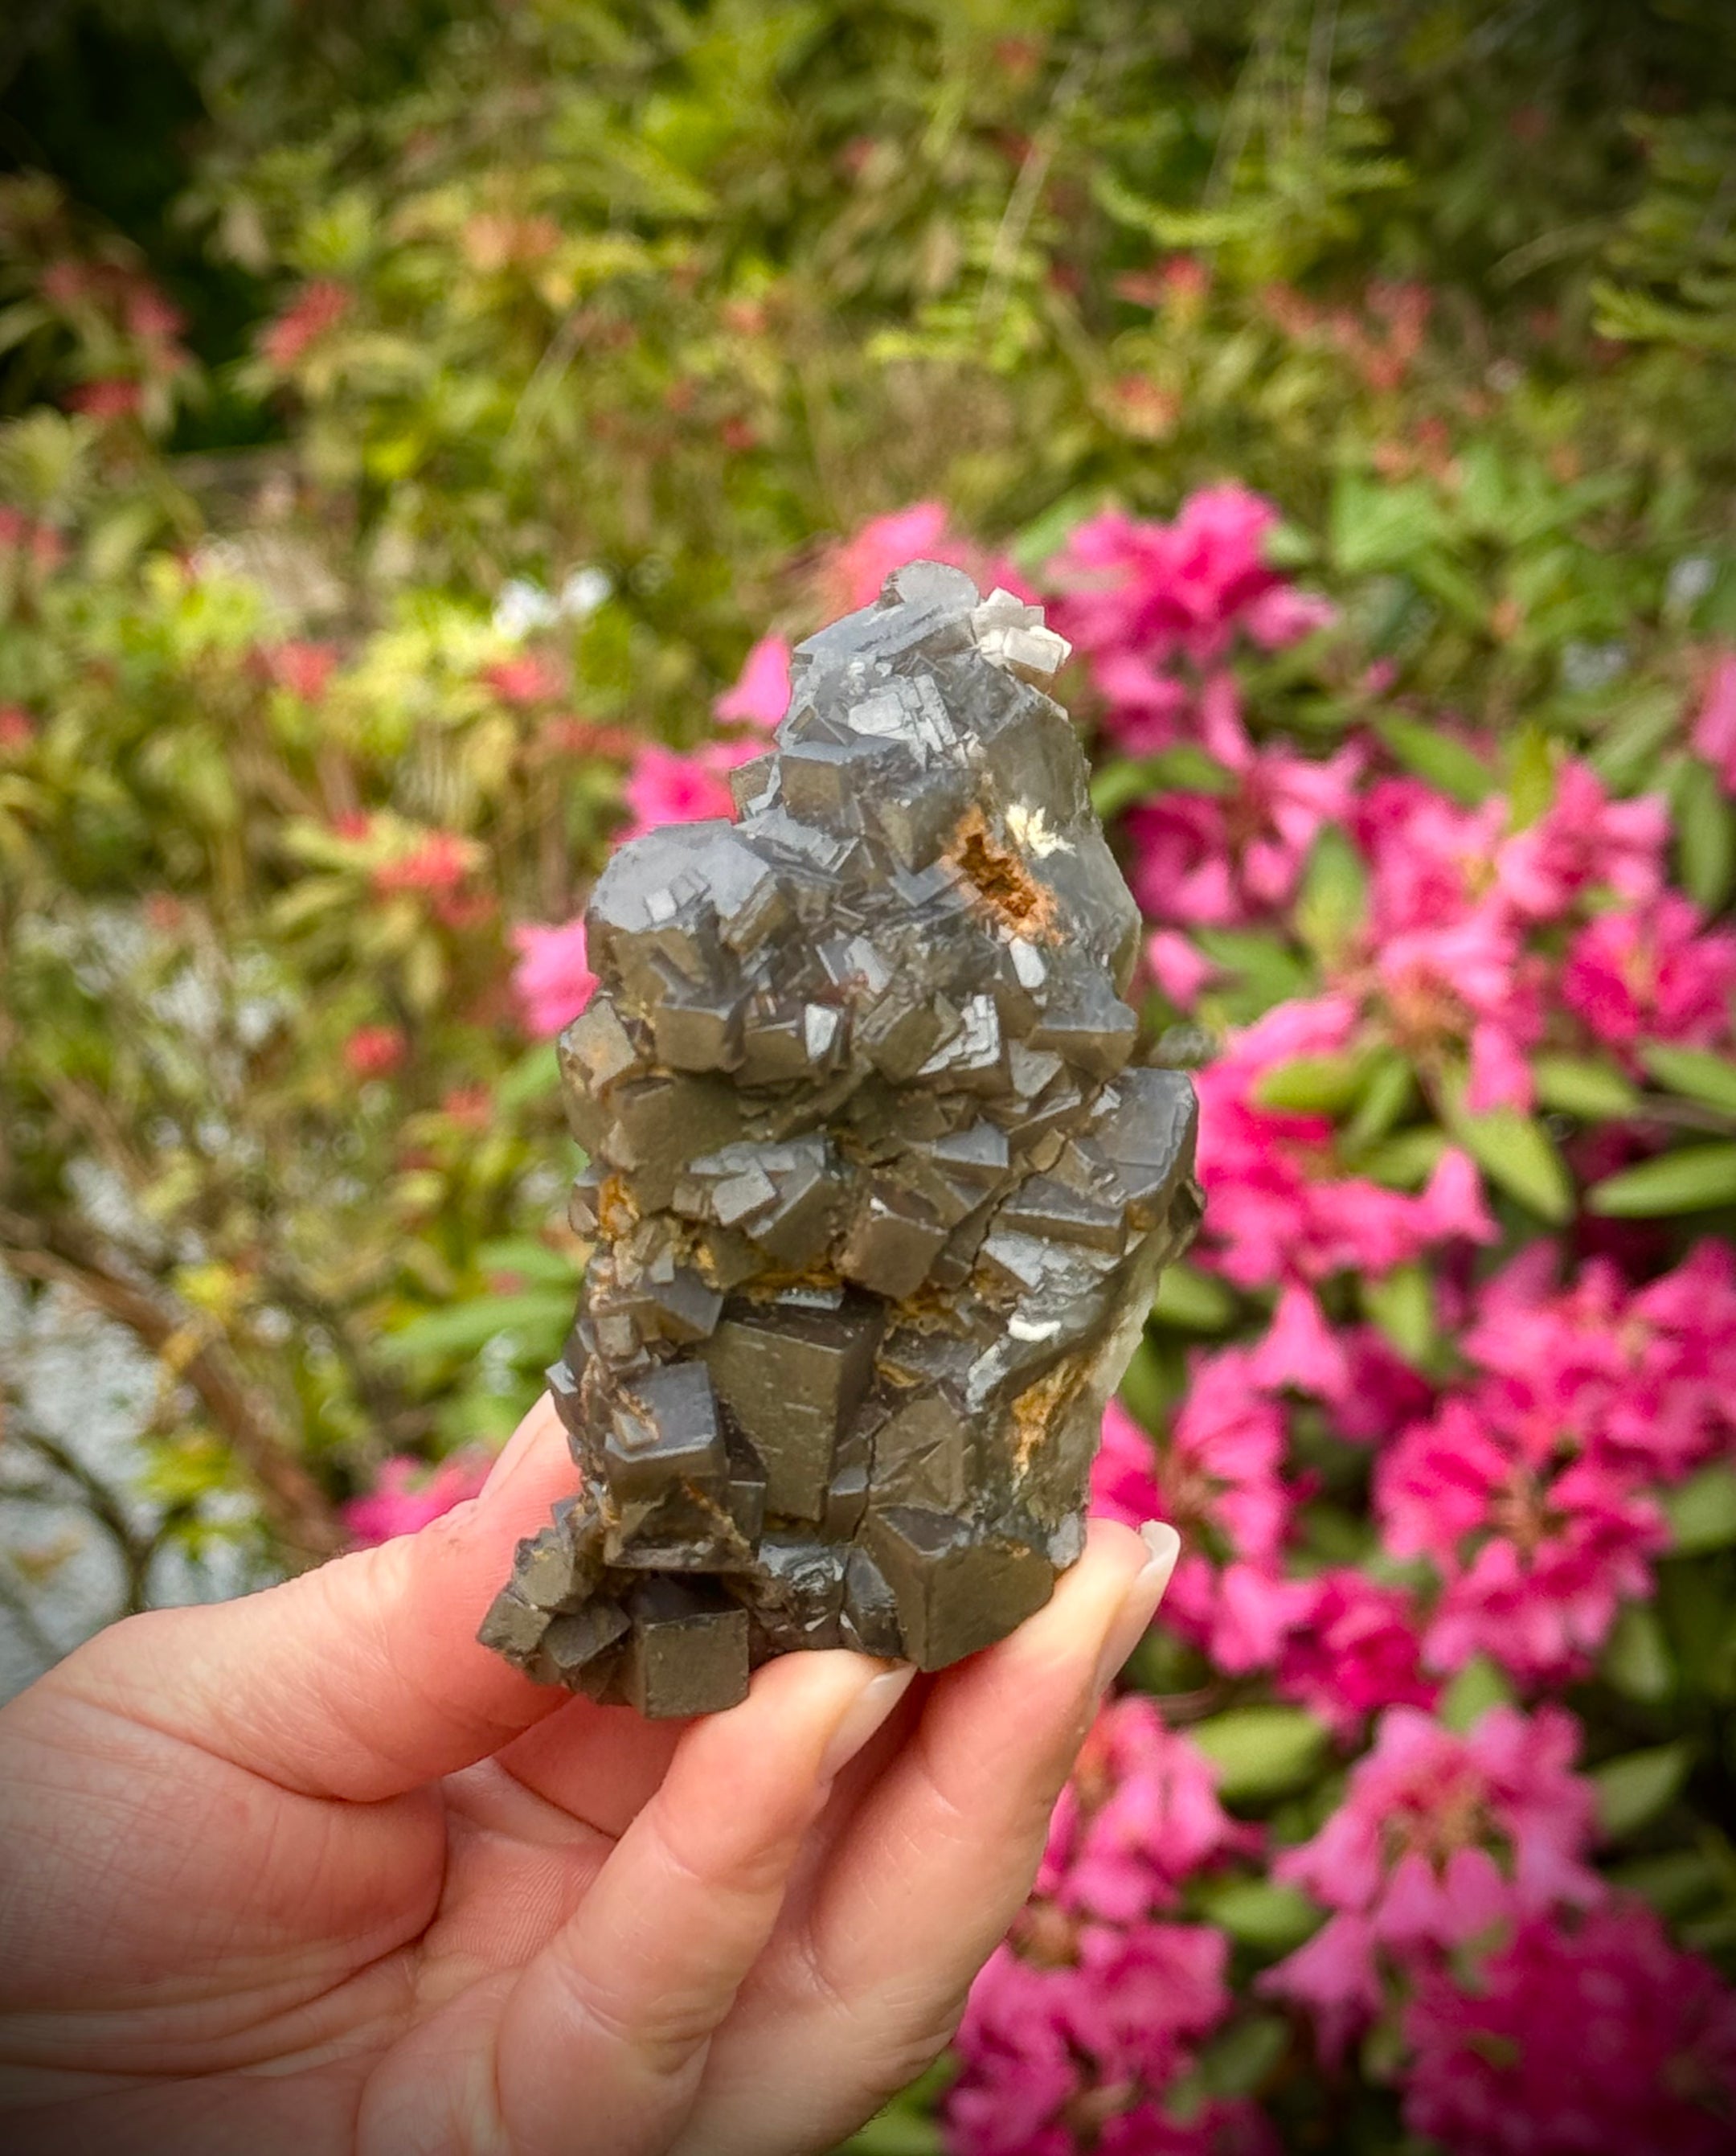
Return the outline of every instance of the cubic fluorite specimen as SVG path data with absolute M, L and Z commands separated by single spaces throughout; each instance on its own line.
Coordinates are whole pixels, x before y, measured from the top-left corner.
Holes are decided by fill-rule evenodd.
M 534 1676 L 660 1717 L 734 1704 L 755 1663 L 791 1650 L 844 1645 L 936 1670 L 1000 1638 L 1042 1604 L 1083 1543 L 1082 1507 L 1104 1404 L 1136 1341 L 1162 1263 L 1184 1246 L 1198 1220 L 1193 1090 L 1185 1075 L 1134 1061 L 1135 1016 L 1121 999 L 1135 963 L 1139 918 L 1090 807 L 1084 762 L 1067 714 L 1041 690 L 1068 650 L 1033 608 L 934 562 L 912 562 L 889 578 L 880 599 L 801 645 L 775 749 L 735 774 L 739 820 L 671 826 L 622 847 L 599 880 L 587 914 L 588 953 L 602 985 L 559 1044 L 569 1117 L 590 1162 L 574 1185 L 574 1226 L 596 1244 L 573 1331 L 550 1382 L 584 1482 L 519 1556 L 480 1637 Z

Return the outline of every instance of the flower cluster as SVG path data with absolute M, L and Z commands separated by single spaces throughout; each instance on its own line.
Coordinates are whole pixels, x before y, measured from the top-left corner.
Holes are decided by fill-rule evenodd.
M 1736 1464 L 1736 1266 L 1727 1242 L 1703 1238 L 1669 1263 L 1666 1242 L 1548 1235 L 1513 1210 L 1493 1127 L 1549 1153 L 1533 1122 L 1545 1058 L 1598 1073 L 1612 1102 L 1661 1055 L 1729 1050 L 1736 938 L 1671 883 L 1671 824 L 1662 799 L 1619 798 L 1587 763 L 1556 755 L 1543 800 L 1522 816 L 1491 783 L 1481 801 L 1395 765 L 1385 738 L 1353 733 L 1323 753 L 1253 735 L 1232 664 L 1237 644 L 1272 648 L 1324 623 L 1258 560 L 1258 506 L 1221 489 L 1161 527 L 1102 517 L 1077 533 L 1061 564 L 1067 622 L 1104 700 L 1104 729 L 1124 750 L 1203 753 L 1212 785 L 1137 803 L 1124 820 L 1130 873 L 1150 921 L 1149 976 L 1179 1017 L 1209 1019 L 1238 947 L 1222 932 L 1310 945 L 1316 982 L 1230 1029 L 1198 1076 L 1207 1226 L 1193 1261 L 1243 1298 L 1238 1337 L 1189 1355 L 1174 1403 L 1150 1431 L 1112 1404 L 1093 1483 L 1098 1511 L 1177 1523 L 1185 1548 L 1159 1625 L 1211 1670 L 1302 1704 L 1352 1757 L 1344 1790 L 1317 1832 L 1275 1858 L 1272 1875 L 1326 1912 L 1316 1934 L 1266 1971 L 1258 1988 L 1307 2015 L 1327 2066 L 1376 2025 L 1398 2069 L 1406 2125 L 1458 2155 L 1724 2146 L 1736 2101 L 1736 1995 L 1595 1869 L 1595 1807 L 1578 1722 L 1548 1694 L 1594 1676 L 1623 1606 L 1650 1599 L 1673 1491 Z M 1311 1529 L 1305 1430 L 1368 1461 L 1363 1561 L 1324 1560 Z M 1692 743 L 1728 785 L 1736 730 L 1736 661 L 1713 665 Z M 1592 1177 L 1655 1153 L 1661 1137 L 1639 1120 L 1602 1125 L 1580 1149 Z M 1532 1705 L 1442 1720 L 1446 1686 L 1474 1664 Z M 1360 1317 L 1396 1287 L 1425 1301 L 1428 1337 L 1390 1337 Z M 969 2047 L 954 2141 L 989 2109 L 987 2051 Z M 1311 880 L 1329 842 L 1341 899 L 1334 934 L 1310 922 Z M 1493 744 L 1457 728 L 1455 774 L 1493 765 Z M 1386 1142 L 1421 1103 L 1432 1113 L 1407 1160 Z M 1703 1099 L 1736 1102 L 1719 1060 Z M 1006 1966 L 985 1984 L 994 2007 L 1013 1980 Z
M 1317 1836 L 1278 1858 L 1277 1876 L 1304 1887 L 1332 1914 L 1321 1932 L 1267 1975 L 1267 1988 L 1305 2003 L 1316 2015 L 1324 2046 L 1334 2051 L 1381 2010 L 1386 1972 L 1439 1965 L 1452 1953 L 1518 1919 L 1598 1902 L 1603 1883 L 1585 1864 L 1593 1829 L 1590 1787 L 1572 1772 L 1577 1732 L 1570 1717 L 1549 1706 L 1529 1717 L 1508 1707 L 1493 1708 L 1462 1737 L 1416 1709 L 1395 1706 L 1380 1718 L 1373 1748 L 1353 1769 L 1343 1802 Z
M 1266 558 L 1266 542 L 1278 519 L 1269 504 L 1240 486 L 1226 485 L 1193 495 L 1173 524 L 1142 523 L 1116 512 L 1098 516 L 1079 526 L 1052 570 L 1062 597 L 1051 613 L 1053 624 L 1083 654 L 1106 706 L 1106 724 L 1123 747 L 1144 752 L 1160 749 L 1180 737 L 1206 688 L 1224 686 L 1221 669 L 1240 636 L 1267 650 L 1283 647 L 1330 621 L 1333 609 L 1324 601 L 1298 591 Z
M 1435 1969 L 1422 1975 L 1404 2026 L 1415 2053 L 1405 2097 L 1406 2125 L 1450 2149 L 1487 2151 L 1489 2156 L 1532 2156 L 1543 2149 L 1609 2156 L 1653 2148 L 1679 2156 L 1715 2156 L 1731 2147 L 1736 2071 L 1736 1998 L 1703 1959 L 1674 1950 L 1657 1919 L 1642 1906 L 1606 1906 L 1564 1924 L 1528 1917 L 1483 1964 L 1476 1989 L 1467 1991 Z
M 1234 1824 L 1218 1803 L 1209 1765 L 1185 1737 L 1167 1729 L 1150 1701 L 1130 1695 L 1104 1709 L 1087 1741 L 1075 1775 L 1057 1808 L 1032 1901 L 976 1984 L 957 2043 L 965 2070 L 948 2102 L 951 2145 L 964 2156 L 1068 2156 L 1082 2144 L 1129 2156 L 1257 2155 L 1272 2144 L 1257 2117 L 1246 2104 L 1215 2102 L 1181 2116 L 1163 2099 L 1230 2010 L 1227 1941 L 1211 1928 L 1170 1918 L 1188 1880 L 1257 1846 L 1259 1836 Z

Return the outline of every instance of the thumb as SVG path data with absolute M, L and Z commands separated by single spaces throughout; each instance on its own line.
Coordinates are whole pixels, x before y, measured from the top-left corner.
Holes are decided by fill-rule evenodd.
M 188 1742 L 298 1793 L 370 1802 L 395 1795 L 484 1758 L 567 1699 L 561 1691 L 534 1684 L 476 1641 L 477 1625 L 510 1569 L 516 1542 L 543 1525 L 555 1500 L 572 1491 L 576 1476 L 551 1404 L 545 1395 L 522 1424 L 479 1495 L 416 1533 L 335 1559 L 290 1581 L 224 1605 L 149 1612 L 110 1626 L 40 1681 Z

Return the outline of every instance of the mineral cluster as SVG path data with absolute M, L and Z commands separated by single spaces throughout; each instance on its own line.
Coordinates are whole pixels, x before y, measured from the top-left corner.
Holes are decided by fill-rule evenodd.
M 755 1663 L 788 1650 L 842 1645 L 936 1670 L 1000 1638 L 1040 1606 L 1083 1545 L 1083 1507 L 1104 1404 L 1131 1353 L 1162 1265 L 1196 1225 L 1193 1091 L 1185 1075 L 1135 1060 L 1135 1014 L 1121 998 L 1135 963 L 1139 916 L 1089 804 L 1085 765 L 1068 715 L 1042 690 L 1068 649 L 1032 608 L 952 568 L 919 561 L 894 573 L 877 603 L 835 623 L 796 649 L 791 703 L 771 751 L 735 774 L 738 819 L 670 826 L 622 848 L 597 884 L 586 921 L 599 991 L 559 1043 L 566 1107 L 588 1163 L 573 1188 L 573 1224 L 595 1245 L 573 1330 L 550 1381 L 583 1482 L 519 1556 L 480 1637 L 535 1676 L 656 1716 L 688 1716 L 736 1702 Z

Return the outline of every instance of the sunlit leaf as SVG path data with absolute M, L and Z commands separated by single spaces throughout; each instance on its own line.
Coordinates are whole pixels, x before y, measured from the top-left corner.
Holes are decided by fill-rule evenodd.
M 1621 1840 L 1636 1832 L 1662 1814 L 1679 1793 L 1693 1759 L 1693 1747 L 1685 1741 L 1626 1754 L 1591 1768 L 1589 1775 L 1596 1794 L 1598 1824 L 1605 1839 Z
M 1650 1075 L 1671 1091 L 1736 1117 L 1736 1062 L 1710 1051 L 1655 1043 L 1641 1046 L 1640 1058 Z
M 1218 1792 L 1226 1802 L 1255 1804 L 1273 1800 L 1304 1785 L 1312 1779 L 1325 1753 L 1329 1735 L 1324 1724 L 1304 1708 L 1273 1705 L 1233 1709 L 1191 1727 L 1187 1735 L 1216 1768 Z
M 1736 1142 L 1687 1146 L 1611 1176 L 1593 1187 L 1585 1199 L 1589 1209 L 1601 1214 L 1621 1217 L 1665 1216 L 1706 1210 L 1736 1202 Z

